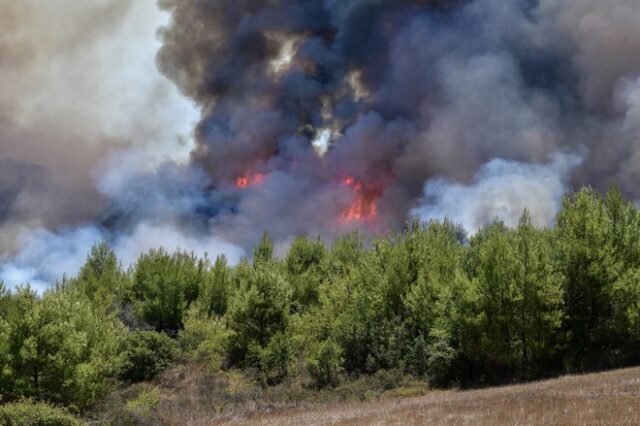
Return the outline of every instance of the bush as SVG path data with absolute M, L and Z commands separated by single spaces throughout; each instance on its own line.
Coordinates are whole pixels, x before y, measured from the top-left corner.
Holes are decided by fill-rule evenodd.
M 294 350 L 291 341 L 287 335 L 282 333 L 278 333 L 272 338 L 267 347 L 260 351 L 259 367 L 264 381 L 268 384 L 276 384 L 280 382 L 289 375 L 289 371 L 290 365 L 294 358 Z
M 160 389 L 157 387 L 151 387 L 143 390 L 136 398 L 132 400 L 127 403 L 127 407 L 130 411 L 137 412 L 143 414 L 149 414 L 158 407 L 160 403 L 161 395 Z
M 158 333 L 154 331 L 137 331 L 129 334 L 125 340 L 123 349 L 121 353 L 119 373 L 119 378 L 126 381 L 137 382 L 152 379 L 171 365 L 173 361 L 177 358 L 179 351 L 177 343 L 163 333 Z
M 184 329 L 179 333 L 179 340 L 183 350 L 195 360 L 206 363 L 210 368 L 219 369 L 223 365 L 228 350 L 229 342 L 232 333 L 227 329 L 225 325 L 221 320 L 215 319 L 204 318 L 200 316 L 192 309 L 185 319 Z
M 321 342 L 312 348 L 311 352 L 307 358 L 305 364 L 306 368 L 314 381 L 314 385 L 318 388 L 323 388 L 329 386 L 335 386 L 339 384 L 340 375 L 342 371 L 342 351 L 338 344 L 330 340 Z
M 61 409 L 42 403 L 27 400 L 22 402 L 6 404 L 0 407 L 0 425 L 5 426 L 78 426 L 82 423 Z

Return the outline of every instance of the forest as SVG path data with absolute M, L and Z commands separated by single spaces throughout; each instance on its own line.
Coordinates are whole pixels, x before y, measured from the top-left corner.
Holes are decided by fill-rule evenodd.
M 594 371 L 640 364 L 640 210 L 613 186 L 605 195 L 587 187 L 565 196 L 554 227 L 542 230 L 533 225 L 526 209 L 514 229 L 496 220 L 472 236 L 450 221 L 408 224 L 403 231 L 372 240 L 356 232 L 343 236 L 330 245 L 313 236 L 296 238 L 283 258 L 274 256 L 272 242 L 267 234 L 256 244 L 251 258 L 231 267 L 223 256 L 216 259 L 199 258 L 188 252 L 170 253 L 161 248 L 142 254 L 134 265 L 125 269 L 106 243 L 95 245 L 77 276 L 66 277 L 41 295 L 26 284 L 13 290 L 0 285 L 0 402 L 0 422 L 30 405 L 82 414 L 118 386 L 149 380 L 179 362 L 198 362 L 220 371 L 236 370 L 251 371 L 259 386 L 270 387 L 294 376 L 308 377 L 307 387 L 318 390 L 382 371 L 399 371 L 437 387 L 470 387 L 529 381 L 570 372 Z

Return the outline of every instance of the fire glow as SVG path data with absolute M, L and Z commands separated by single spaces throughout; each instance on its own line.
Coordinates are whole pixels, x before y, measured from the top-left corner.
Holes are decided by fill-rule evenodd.
M 360 182 L 351 176 L 347 176 L 342 180 L 342 184 L 352 189 L 356 195 L 356 200 L 343 212 L 343 220 L 348 221 L 357 221 L 362 222 L 369 221 L 373 221 L 377 218 L 378 212 L 378 208 L 377 204 L 380 193 L 378 190 L 367 188 Z
M 252 186 L 256 186 L 262 184 L 264 180 L 264 175 L 260 173 L 246 173 L 235 180 L 235 187 L 239 189 L 243 189 Z

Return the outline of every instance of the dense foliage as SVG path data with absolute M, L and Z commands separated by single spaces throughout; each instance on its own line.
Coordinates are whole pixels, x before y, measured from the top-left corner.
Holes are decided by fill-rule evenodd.
M 534 379 L 564 372 L 585 371 L 640 363 L 640 213 L 634 204 L 625 201 L 615 188 L 603 195 L 587 188 L 566 197 L 553 229 L 537 229 L 526 211 L 515 229 L 498 222 L 488 225 L 471 237 L 450 221 L 410 224 L 403 232 L 367 243 L 359 233 L 348 234 L 329 247 L 320 240 L 296 239 L 283 259 L 275 257 L 272 243 L 266 234 L 256 246 L 252 259 L 231 267 L 223 257 L 212 262 L 181 252 L 170 254 L 161 249 L 144 254 L 134 266 L 124 271 L 107 245 L 95 246 L 78 276 L 39 296 L 27 286 L 12 291 L 0 289 L 0 399 L 7 401 L 29 398 L 48 401 L 80 412 L 105 395 L 118 380 L 130 382 L 150 379 L 180 359 L 190 358 L 216 369 L 238 368 L 255 372 L 256 381 L 268 387 L 292 376 L 306 377 L 310 387 L 323 388 L 348 380 L 389 370 L 404 372 L 439 386 L 493 383 Z

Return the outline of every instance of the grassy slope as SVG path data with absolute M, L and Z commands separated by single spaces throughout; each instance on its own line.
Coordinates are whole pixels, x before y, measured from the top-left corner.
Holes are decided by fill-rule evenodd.
M 354 404 L 337 405 L 299 411 L 293 410 L 257 417 L 248 422 L 253 425 L 339 424 L 343 425 L 406 424 L 469 425 L 483 424 L 488 425 L 585 425 L 640 425 L 640 368 L 580 376 L 569 376 L 558 379 L 530 384 L 461 392 L 451 391 L 430 393 L 421 397 Z M 234 423 L 247 423 L 243 420 Z
M 127 400 L 135 399 L 142 389 L 154 389 L 160 396 L 153 407 L 115 421 L 115 424 L 125 424 L 132 420 L 137 424 L 195 426 L 218 424 L 280 425 L 327 424 L 352 425 L 390 424 L 471 425 L 579 425 L 640 425 L 640 368 L 621 370 L 581 376 L 570 376 L 542 382 L 470 391 L 429 391 L 415 383 L 403 383 L 401 388 L 384 391 L 383 389 L 393 377 L 372 378 L 326 393 L 313 392 L 296 382 L 263 391 L 238 373 L 207 373 L 192 366 L 183 366 L 166 373 L 152 384 L 144 384 L 125 389 L 107 404 L 103 412 L 122 413 L 127 411 Z M 370 399 L 359 403 L 357 399 Z M 396 395 L 421 395 L 400 397 Z

